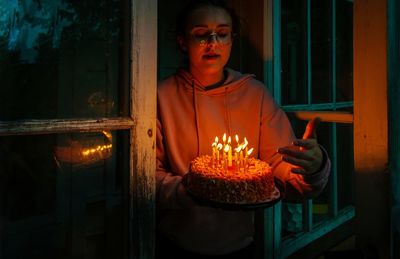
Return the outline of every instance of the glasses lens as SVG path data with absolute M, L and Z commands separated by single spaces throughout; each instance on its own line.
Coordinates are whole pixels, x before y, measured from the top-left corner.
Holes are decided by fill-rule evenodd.
M 202 32 L 196 32 L 192 34 L 193 39 L 197 42 L 202 45 L 205 45 L 209 43 L 209 42 L 213 42 L 214 40 L 218 43 L 222 45 L 226 45 L 231 43 L 232 37 L 232 33 L 229 29 L 229 31 L 211 32 L 212 31 Z

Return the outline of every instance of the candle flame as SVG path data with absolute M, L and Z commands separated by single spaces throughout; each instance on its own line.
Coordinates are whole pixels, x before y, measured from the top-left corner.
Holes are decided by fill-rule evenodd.
M 253 151 L 253 148 L 252 148 L 248 150 L 247 155 L 250 156 L 250 155 Z
M 237 144 L 239 142 L 239 138 L 237 134 L 236 133 L 235 137 Z
M 244 140 L 243 149 L 245 149 L 247 147 L 248 143 L 248 142 L 245 136 Z
M 228 144 L 232 143 L 231 142 L 231 136 L 229 136 L 228 139 Z
M 225 145 L 224 150 L 224 152 L 228 152 L 229 150 L 229 145 L 227 145 L 229 144 Z
M 219 140 L 217 135 L 215 138 L 215 143 L 218 143 Z
M 223 141 L 225 144 L 226 140 L 226 133 L 224 133 L 223 137 Z

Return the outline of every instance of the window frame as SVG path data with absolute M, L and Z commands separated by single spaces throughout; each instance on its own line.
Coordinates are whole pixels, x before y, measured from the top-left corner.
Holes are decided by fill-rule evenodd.
M 342 123 L 353 124 L 353 114 L 349 112 L 335 111 L 339 108 L 347 108 L 353 106 L 353 102 L 336 102 L 336 58 L 333 59 L 332 72 L 333 103 L 311 104 L 311 40 L 310 33 L 311 19 L 310 8 L 311 0 L 307 0 L 307 59 L 308 69 L 307 71 L 308 103 L 304 105 L 281 105 L 281 4 L 280 0 L 263 0 L 264 10 L 263 20 L 264 30 L 263 45 L 264 57 L 274 57 L 272 62 L 266 58 L 264 60 L 263 78 L 266 85 L 273 95 L 277 103 L 282 107 L 285 112 L 294 114 L 297 119 L 304 120 L 310 120 L 317 116 L 321 118 L 323 122 L 332 122 L 332 134 L 333 144 L 336 144 L 336 131 L 337 123 Z M 259 242 L 258 254 L 260 258 L 285 258 L 293 254 L 329 232 L 351 221 L 355 216 L 355 210 L 354 206 L 348 206 L 340 210 L 338 209 L 337 196 L 337 191 L 335 196 L 334 190 L 337 190 L 337 157 L 334 154 L 331 158 L 332 165 L 332 169 L 329 181 L 331 191 L 329 197 L 330 210 L 329 212 L 330 218 L 316 225 L 312 223 L 312 200 L 305 201 L 302 206 L 303 214 L 303 231 L 292 237 L 282 239 L 281 233 L 282 229 L 282 201 L 273 207 L 256 213 L 256 242 Z M 335 38 L 336 30 L 335 22 L 336 4 L 336 0 L 331 0 L 332 6 L 332 38 Z M 332 54 L 335 58 L 335 41 L 333 41 Z M 327 109 L 331 111 L 322 111 Z M 336 146 L 332 148 L 336 150 Z
M 156 97 L 157 73 L 157 52 L 153 51 L 157 48 L 157 0 L 151 0 L 145 1 L 135 0 L 130 2 L 130 33 L 129 68 L 129 93 L 130 117 L 125 117 L 70 119 L 31 120 L 0 121 L 0 136 L 49 134 L 87 132 L 106 130 L 130 130 L 129 172 L 128 215 L 129 227 L 124 238 L 128 239 L 129 249 L 128 258 L 154 258 L 155 239 L 154 235 L 155 221 L 155 167 Z

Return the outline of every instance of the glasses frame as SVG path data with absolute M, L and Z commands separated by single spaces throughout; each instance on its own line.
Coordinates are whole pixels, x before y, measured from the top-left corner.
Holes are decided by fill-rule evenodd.
M 203 47 L 206 46 L 214 41 L 219 45 L 225 46 L 228 45 L 232 44 L 233 40 L 233 39 L 236 35 L 234 32 L 230 31 L 229 33 L 230 35 L 226 37 L 227 41 L 225 43 L 224 37 L 222 40 L 221 38 L 218 34 L 217 32 L 213 31 L 211 33 L 206 36 L 203 37 L 207 39 L 200 39 L 193 34 L 191 32 L 190 35 L 192 40 L 197 43 L 201 46 Z

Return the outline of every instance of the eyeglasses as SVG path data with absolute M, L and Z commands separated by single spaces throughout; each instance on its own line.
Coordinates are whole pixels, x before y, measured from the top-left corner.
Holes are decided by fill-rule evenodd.
M 202 31 L 196 31 L 192 33 L 191 34 L 192 39 L 196 42 L 201 46 L 205 46 L 214 40 L 219 44 L 222 45 L 228 45 L 232 43 L 232 39 L 234 35 L 231 30 L 225 30 L 217 32 L 200 30 Z

